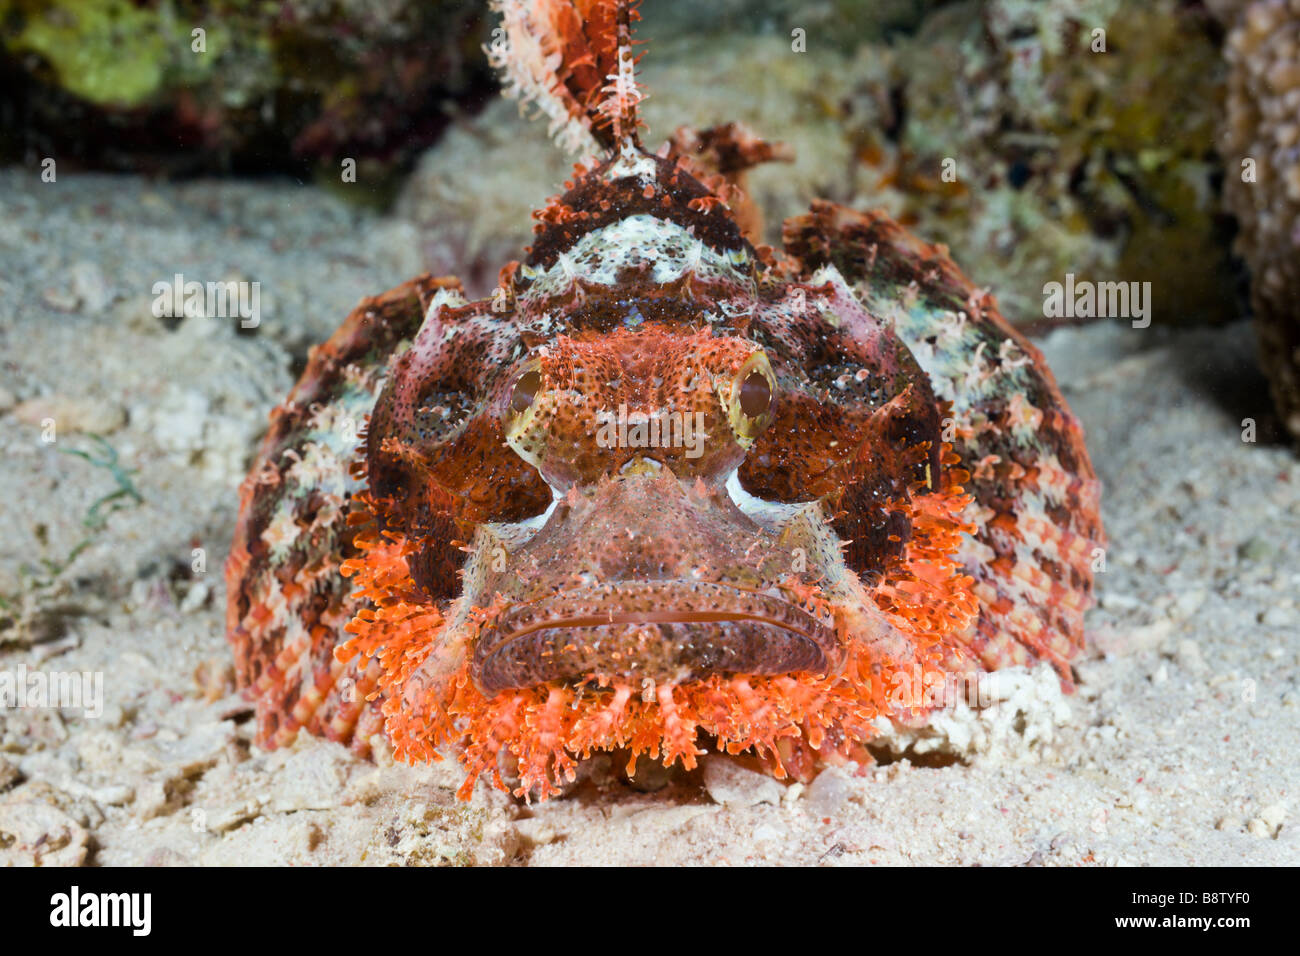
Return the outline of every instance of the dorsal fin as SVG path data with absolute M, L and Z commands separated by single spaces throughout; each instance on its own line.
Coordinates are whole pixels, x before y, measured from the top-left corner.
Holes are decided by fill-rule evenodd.
M 637 145 L 638 105 L 646 97 L 636 84 L 631 25 L 638 19 L 637 0 L 492 0 L 492 7 L 502 18 L 487 51 L 491 64 L 502 73 L 506 95 L 534 105 L 549 119 L 549 132 L 563 148 L 583 157 L 613 150 L 627 140 Z

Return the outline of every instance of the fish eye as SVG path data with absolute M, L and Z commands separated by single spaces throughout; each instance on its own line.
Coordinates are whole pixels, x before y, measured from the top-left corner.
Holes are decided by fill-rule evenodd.
M 731 388 L 729 418 L 733 429 L 746 448 L 771 421 L 775 382 L 768 359 L 761 351 L 750 357 L 732 381 Z
M 767 412 L 770 406 L 772 397 L 772 389 L 767 377 L 755 368 L 744 380 L 741 386 L 739 398 L 740 408 L 744 415 L 750 418 L 758 418 Z
M 536 369 L 530 369 L 522 374 L 517 381 L 513 390 L 510 403 L 512 410 L 516 412 L 522 412 L 526 410 L 532 405 L 541 386 L 542 381 L 540 372 Z

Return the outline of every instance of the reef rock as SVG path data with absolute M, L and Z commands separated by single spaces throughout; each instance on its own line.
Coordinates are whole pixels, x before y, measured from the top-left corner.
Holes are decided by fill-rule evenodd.
M 865 175 L 858 206 L 884 205 L 922 233 L 946 241 L 957 258 L 999 290 L 999 301 L 1015 323 L 1043 317 L 1043 285 L 1072 274 L 1095 281 L 1151 282 L 1155 322 L 1230 320 L 1238 313 L 1226 228 L 1215 192 L 1219 164 L 1212 148 L 1223 70 L 1214 36 L 1218 28 L 1204 11 L 1170 0 L 1139 4 L 1106 0 L 991 0 L 943 6 L 927 17 L 918 35 L 896 45 L 890 109 L 880 115 L 881 90 L 861 83 L 845 126 L 867 131 L 857 153 L 865 171 L 877 171 L 876 185 Z
M 48 157 L 94 167 L 175 172 L 287 170 L 297 172 L 326 165 L 336 175 L 345 157 L 383 172 L 402 164 L 432 140 L 447 122 L 446 103 L 489 81 L 480 47 L 486 39 L 483 5 L 472 0 L 341 0 L 327 4 L 296 0 L 270 4 L 241 0 L 220 4 L 148 0 L 0 0 L 0 113 L 23 121 L 5 124 L 0 140 L 0 159 L 34 161 Z
M 1236 246 L 1251 269 L 1251 293 L 1262 366 L 1270 380 L 1272 397 L 1286 429 L 1300 439 L 1300 0 L 1259 0 L 1240 11 L 1224 48 L 1230 71 L 1221 149 L 1227 169 L 1225 200 L 1242 225 Z

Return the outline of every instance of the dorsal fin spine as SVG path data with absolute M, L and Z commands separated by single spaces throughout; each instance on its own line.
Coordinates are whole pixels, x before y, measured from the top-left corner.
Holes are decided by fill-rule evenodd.
M 638 58 L 633 51 L 632 24 L 639 17 L 636 0 L 492 0 L 492 7 L 502 20 L 487 51 L 491 64 L 501 72 L 505 94 L 535 107 L 550 120 L 550 133 L 564 149 L 584 157 L 613 152 L 629 141 L 638 147 L 638 104 L 646 97 L 636 82 L 635 69 Z

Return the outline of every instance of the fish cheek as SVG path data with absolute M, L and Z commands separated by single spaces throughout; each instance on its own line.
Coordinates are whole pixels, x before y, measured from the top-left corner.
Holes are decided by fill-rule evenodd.
M 382 453 L 371 455 L 369 466 L 370 494 L 375 507 L 388 529 L 398 531 L 417 547 L 406 559 L 413 581 L 428 600 L 434 602 L 454 597 L 459 588 L 458 570 L 463 566 L 466 556 L 457 543 L 459 537 L 454 519 L 454 499 L 436 486 L 420 467 Z
M 886 573 L 902 558 L 912 534 L 912 496 L 938 489 L 940 481 L 941 422 L 938 408 L 927 391 L 920 395 L 910 390 L 875 412 L 864 428 L 865 435 L 857 455 L 843 467 L 844 484 L 833 526 L 837 534 L 849 543 L 845 550 L 845 563 L 863 578 Z
M 804 390 L 791 390 L 782 402 L 773 425 L 759 440 L 739 472 L 743 489 L 765 500 L 793 502 L 821 499 L 831 519 L 831 528 L 845 544 L 843 555 L 846 566 L 865 579 L 878 578 L 901 560 L 912 534 L 911 496 L 938 486 L 941 418 L 929 389 L 904 389 L 883 405 L 843 402 L 829 407 Z
M 405 388 L 395 375 L 393 389 L 385 388 L 375 406 L 367 439 L 367 470 L 371 497 L 387 528 L 402 533 L 415 548 L 406 559 L 414 582 L 431 602 L 455 597 L 462 587 L 459 572 L 466 560 L 465 544 L 473 539 L 476 528 L 485 522 L 516 522 L 543 513 L 551 500 L 551 492 L 534 469 L 507 447 L 498 417 L 489 411 L 487 402 L 468 389 L 451 390 L 445 382 L 422 382 L 418 388 Z M 416 401 L 403 404 L 402 394 L 420 395 Z M 454 405 L 456 413 L 448 414 L 441 410 Z

